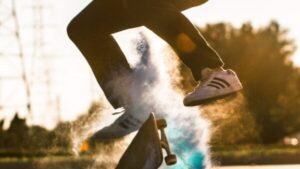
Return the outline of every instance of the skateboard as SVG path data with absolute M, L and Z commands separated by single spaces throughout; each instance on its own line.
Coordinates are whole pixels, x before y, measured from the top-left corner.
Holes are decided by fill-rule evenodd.
M 156 169 L 160 167 L 162 163 L 164 158 L 167 165 L 172 165 L 177 162 L 176 155 L 172 154 L 170 148 L 166 134 L 164 130 L 167 126 L 166 120 L 162 119 L 156 120 L 156 119 L 153 113 L 151 113 L 147 121 L 143 125 L 140 129 L 127 149 L 121 158 L 116 168 L 117 169 Z M 163 149 L 167 153 L 165 158 L 163 156 Z

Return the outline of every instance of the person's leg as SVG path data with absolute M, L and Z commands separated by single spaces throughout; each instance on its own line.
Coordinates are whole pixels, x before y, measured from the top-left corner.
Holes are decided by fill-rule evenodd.
M 125 57 L 117 43 L 111 34 L 137 25 L 131 22 L 128 18 L 127 10 L 124 7 L 123 0 L 94 0 L 69 23 L 67 31 L 70 38 L 80 50 L 85 57 L 91 67 L 94 74 L 97 80 L 104 92 L 108 100 L 114 108 L 122 107 L 122 89 L 119 89 L 123 86 L 113 85 L 112 83 L 115 79 L 124 74 L 128 74 L 132 71 Z
M 211 48 L 204 38 L 200 33 L 186 17 L 177 9 L 175 5 L 171 3 L 167 4 L 160 4 L 158 2 L 157 6 L 160 6 L 156 9 L 152 9 L 155 11 L 147 19 L 146 26 L 159 36 L 169 43 L 178 55 L 185 65 L 186 65 L 190 68 L 196 81 L 201 80 L 201 70 L 205 68 L 209 68 L 213 69 L 223 66 L 223 62 L 215 50 Z
M 85 57 L 91 67 L 96 78 L 108 100 L 114 108 L 124 107 L 126 111 L 111 124 L 97 131 L 93 136 L 89 138 L 89 143 L 93 144 L 101 140 L 121 137 L 131 132 L 138 130 L 143 123 L 148 117 L 149 112 L 143 111 L 143 109 L 133 110 L 137 107 L 146 107 L 139 102 L 132 102 L 130 99 L 130 93 L 134 87 L 133 83 L 130 82 L 133 72 L 120 48 L 114 39 L 110 34 L 130 28 L 139 26 L 139 20 L 129 15 L 129 11 L 134 12 L 130 9 L 133 4 L 137 7 L 136 3 L 131 3 L 136 0 L 94 0 L 78 15 L 72 20 L 68 27 L 68 32 L 69 36 Z M 140 0 L 136 1 L 141 4 Z M 139 100 L 136 97 L 135 100 Z
M 242 87 L 236 75 L 232 70 L 223 70 L 223 62 L 215 50 L 211 48 L 207 42 L 188 19 L 181 13 L 172 0 L 163 0 L 165 1 L 151 0 L 155 4 L 154 8 L 149 8 L 149 9 L 146 21 L 146 26 L 170 44 L 171 46 L 177 53 L 180 58 L 191 70 L 195 79 L 202 82 L 195 90 L 186 96 L 183 103 L 187 106 L 192 106 L 202 104 L 208 101 L 215 100 L 219 98 L 222 98 L 228 95 L 233 94 L 242 89 Z M 207 69 L 212 70 L 208 72 Z

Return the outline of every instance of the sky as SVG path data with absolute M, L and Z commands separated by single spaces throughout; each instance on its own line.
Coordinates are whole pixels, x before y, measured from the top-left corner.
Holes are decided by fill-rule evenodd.
M 91 101 L 103 96 L 103 95 L 93 76 L 89 67 L 80 53 L 68 38 L 66 32 L 66 27 L 70 20 L 91 1 L 89 0 L 83 0 L 79 1 L 69 0 L 41 0 L 44 4 L 43 21 L 44 27 L 43 32 L 44 46 L 42 51 L 35 51 L 38 53 L 43 53 L 45 59 L 35 59 L 31 56 L 34 54 L 32 37 L 36 36 L 33 27 L 35 20 L 33 18 L 32 7 L 35 2 L 34 0 L 28 1 L 17 0 L 19 18 L 21 27 L 21 37 L 25 55 L 27 59 L 26 64 L 28 73 L 34 72 L 34 76 L 30 79 L 32 88 L 32 101 L 34 105 L 33 117 L 30 123 L 35 124 L 45 125 L 50 128 L 53 127 L 58 120 L 73 120 L 77 117 L 85 112 Z M 250 22 L 256 27 L 265 26 L 272 20 L 278 21 L 280 25 L 289 30 L 288 36 L 295 40 L 297 46 L 300 46 L 300 22 L 296 19 L 300 14 L 299 6 L 300 2 L 293 0 L 287 0 L 283 1 L 275 0 L 253 0 L 249 1 L 233 0 L 210 0 L 205 4 L 183 12 L 193 23 L 202 26 L 209 23 L 227 22 L 239 27 L 246 22 Z M 21 116 L 25 116 L 28 114 L 24 106 L 25 100 L 23 83 L 19 80 L 4 79 L 3 75 L 15 76 L 15 72 L 21 72 L 18 58 L 11 59 L 4 58 L 0 58 L 0 97 L 0 118 L 11 119 L 14 112 L 18 111 Z M 128 51 L 127 42 L 134 38 L 135 34 L 131 30 L 131 33 L 121 34 L 116 35 L 124 51 Z M 294 61 L 296 65 L 300 65 L 300 51 L 297 50 Z M 0 44 L 2 45 L 8 42 L 1 37 Z M 49 75 L 48 80 L 44 75 L 47 70 Z M 6 11 L 0 11 L 0 19 L 2 14 Z M 0 28 L 0 35 L 3 30 Z
M 255 27 L 265 26 L 272 20 L 278 21 L 281 26 L 289 30 L 289 37 L 295 40 L 297 46 L 300 46 L 300 23 L 297 18 L 300 16 L 300 2 L 293 0 L 287 0 L 283 1 L 279 0 L 253 0 L 249 1 L 233 0 L 227 0 L 221 2 L 217 0 L 209 0 L 206 4 L 189 10 L 184 13 L 195 23 L 199 25 L 204 25 L 208 23 L 223 22 L 227 22 L 232 24 L 235 26 L 239 26 L 243 23 L 247 22 L 251 22 Z M 297 49 L 295 56 L 299 56 L 294 59 L 296 65 L 300 65 L 300 51 Z

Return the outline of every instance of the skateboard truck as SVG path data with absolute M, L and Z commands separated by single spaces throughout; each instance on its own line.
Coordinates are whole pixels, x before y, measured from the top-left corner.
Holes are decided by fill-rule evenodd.
M 160 131 L 160 139 L 161 147 L 166 151 L 167 155 L 165 158 L 165 161 L 167 165 L 172 165 L 176 164 L 177 160 L 176 155 L 172 154 L 170 148 L 166 134 L 164 129 L 167 127 L 167 123 L 165 119 L 160 119 L 156 120 L 157 127 Z

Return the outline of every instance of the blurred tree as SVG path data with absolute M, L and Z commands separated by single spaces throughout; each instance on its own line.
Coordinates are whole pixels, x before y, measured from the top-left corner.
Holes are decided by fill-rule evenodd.
M 3 130 L 4 121 L 2 120 L 0 120 L 0 132 L 4 131 Z
M 86 114 L 81 116 L 75 121 L 71 123 L 70 122 L 60 123 L 52 130 L 48 130 L 40 126 L 26 126 L 26 119 L 19 118 L 18 112 L 12 121 L 10 126 L 8 130 L 2 130 L 3 121 L 0 121 L 0 157 L 15 156 L 42 156 L 54 154 L 58 155 L 62 155 L 71 154 L 72 139 L 73 139 L 75 133 L 79 138 L 83 135 L 93 127 L 92 124 L 97 124 L 98 120 L 101 115 L 101 111 L 103 108 L 103 104 L 96 102 L 92 103 L 90 108 Z
M 12 121 L 10 127 L 7 131 L 3 131 L 3 130 L 0 132 L 1 144 L 0 143 L 1 148 L 9 148 L 20 149 L 26 145 L 28 141 L 28 138 L 26 133 L 28 133 L 28 128 L 26 125 L 26 121 L 18 117 L 20 116 L 16 115 Z
M 213 145 L 225 145 L 248 144 L 253 144 L 259 142 L 259 136 L 257 132 L 258 130 L 255 118 L 251 112 L 249 112 L 245 98 L 241 93 L 233 98 L 230 98 L 230 101 L 224 101 L 218 102 L 214 104 L 209 104 L 202 108 L 202 115 L 210 120 L 212 124 L 211 133 L 212 131 L 210 142 Z
M 68 129 L 70 129 L 70 125 L 67 123 L 62 123 L 57 126 L 54 130 L 50 131 L 42 127 L 38 126 L 30 126 L 30 127 L 26 125 L 26 120 L 19 118 L 17 114 L 12 121 L 10 126 L 8 130 L 0 130 L 0 156 L 34 156 L 47 155 L 47 153 L 66 153 L 66 149 L 70 147 L 70 141 L 66 134 L 60 134 L 64 131 L 70 133 L 65 126 L 69 126 Z
M 298 69 L 294 68 L 290 60 L 291 56 L 295 50 L 295 43 L 287 37 L 287 31 L 281 28 L 277 22 L 273 21 L 268 26 L 255 30 L 249 22 L 245 24 L 240 28 L 235 28 L 229 24 L 221 23 L 220 24 L 208 25 L 204 28 L 200 30 L 210 43 L 221 55 L 227 67 L 235 70 L 239 76 L 244 86 L 244 91 L 250 110 L 253 114 L 260 129 L 260 135 L 262 143 L 273 143 L 278 141 L 287 134 L 295 132 L 300 130 L 299 124 L 300 120 L 300 108 L 299 110 L 300 95 L 299 91 L 300 87 Z

